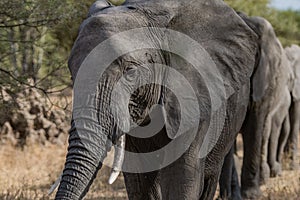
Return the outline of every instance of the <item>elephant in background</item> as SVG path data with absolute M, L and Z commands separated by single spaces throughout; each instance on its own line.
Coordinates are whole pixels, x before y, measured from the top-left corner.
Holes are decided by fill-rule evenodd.
M 129 199 L 198 199 L 213 199 L 221 171 L 224 158 L 232 145 L 245 117 L 250 94 L 250 77 L 254 70 L 257 47 L 257 37 L 238 15 L 221 0 L 206 0 L 189 2 L 180 0 L 176 1 L 154 0 L 155 1 L 130 0 L 121 6 L 93 7 L 93 11 L 83 23 L 69 59 L 69 66 L 75 86 L 81 88 L 80 93 L 74 89 L 74 97 L 84 101 L 88 105 L 83 105 L 84 110 L 73 107 L 72 127 L 70 131 L 68 152 L 62 177 L 55 199 L 82 199 L 88 191 L 110 148 L 126 134 L 125 147 L 127 151 L 137 153 L 147 153 L 160 149 L 170 143 L 176 144 L 173 154 L 185 144 L 178 142 L 187 137 L 191 137 L 193 127 L 185 131 L 183 135 L 175 135 L 180 127 L 181 112 L 182 106 L 178 102 L 179 97 L 189 101 L 192 96 L 176 96 L 170 89 L 163 87 L 168 81 L 170 86 L 179 87 L 183 93 L 187 88 L 182 87 L 182 81 L 171 77 L 172 68 L 188 80 L 196 95 L 194 101 L 198 103 L 200 112 L 199 119 L 194 137 L 187 149 L 176 160 L 165 167 L 149 172 L 138 171 L 143 165 L 150 165 L 158 160 L 159 165 L 171 155 L 158 155 L 156 160 L 146 160 L 142 157 L 137 160 L 131 159 L 125 155 L 123 167 L 128 165 L 138 172 L 123 172 L 127 191 Z M 97 46 L 109 40 L 109 49 L 113 50 L 112 54 L 132 43 L 136 45 L 147 43 L 152 48 L 143 48 L 120 56 L 106 68 L 96 83 L 92 77 L 96 71 L 81 79 L 81 75 L 85 72 L 82 67 Z M 147 138 L 140 138 L 129 134 L 136 129 L 130 125 L 134 123 L 143 127 L 150 123 L 149 118 L 151 108 L 157 104 L 163 108 L 164 126 L 157 135 Z M 192 43 L 182 44 L 190 47 L 182 50 L 182 46 L 176 49 L 191 60 L 185 60 L 180 56 L 170 52 L 162 50 L 165 46 L 171 47 L 182 40 L 175 41 L 166 35 L 172 30 L 181 33 L 197 42 L 202 50 L 197 54 Z M 142 35 L 147 40 L 141 40 L 132 33 L 119 43 L 108 39 L 122 32 L 138 28 L 144 31 Z M 200 75 L 197 66 L 191 66 L 191 62 L 198 61 L 202 64 L 201 73 L 208 73 L 213 66 L 207 59 L 210 56 L 220 75 L 212 74 L 204 77 Z M 135 87 L 138 83 L 148 79 L 155 80 L 157 84 L 147 84 L 135 89 L 128 101 L 124 91 Z M 212 133 L 222 132 L 218 138 L 213 138 L 215 143 L 206 143 L 207 131 L 212 120 Z M 215 78 L 224 81 L 213 90 L 209 91 L 205 77 L 213 84 Z M 100 61 L 87 67 L 101 67 L 101 63 L 106 62 L 107 54 L 94 55 Z M 211 149 L 205 157 L 198 157 L 202 145 L 207 146 L 211 145 Z M 194 120 L 194 107 L 184 113 L 190 121 Z M 156 63 L 169 66 L 168 70 L 153 70 Z M 226 111 L 224 124 L 220 123 L 220 118 L 218 114 L 220 109 Z M 219 99 L 218 104 L 220 108 L 214 112 L 213 107 L 214 98 Z M 224 87 L 225 99 L 217 98 L 221 91 L 219 87 Z M 120 89 L 117 94 L 119 98 L 114 98 L 113 88 L 117 87 L 117 82 Z M 90 84 L 95 84 L 96 92 L 89 94 Z M 214 97 L 210 98 L 209 92 L 214 92 Z M 115 101 L 114 108 L 108 105 Z M 117 117 L 112 114 L 116 109 Z M 78 111 L 81 115 L 77 116 Z
M 292 45 L 292 46 L 285 48 L 286 54 L 291 64 L 293 70 L 294 76 L 293 86 L 291 88 L 291 94 L 292 102 L 289 111 L 289 115 L 287 116 L 285 125 L 283 127 L 281 139 L 281 145 L 278 151 L 278 159 L 280 160 L 282 156 L 285 145 L 286 147 L 285 151 L 287 155 L 291 158 L 291 166 L 290 164 L 291 169 L 299 169 L 299 164 L 297 161 L 298 142 L 298 138 L 300 126 L 300 47 L 296 45 Z
M 259 17 L 250 17 L 240 12 L 239 14 L 245 22 L 259 37 L 258 42 L 259 48 L 256 60 L 256 67 L 251 79 L 251 95 L 246 118 L 243 124 L 241 131 L 243 137 L 244 149 L 244 153 L 241 180 L 241 184 L 242 196 L 246 198 L 256 198 L 261 195 L 260 184 L 264 184 L 270 176 L 275 176 L 281 174 L 281 165 L 278 159 L 277 154 L 278 145 L 281 127 L 288 112 L 291 101 L 290 92 L 290 88 L 293 78 L 293 74 L 284 50 L 281 44 L 276 36 L 271 24 L 263 18 Z M 223 182 L 223 187 L 230 189 L 230 181 L 225 184 Z M 237 196 L 233 196 L 232 199 L 241 199 Z M 228 194 L 234 193 L 231 191 L 227 191 Z M 223 173 L 232 174 L 228 171 Z M 236 178 L 231 179 L 236 181 Z M 230 165 L 225 163 L 226 166 Z

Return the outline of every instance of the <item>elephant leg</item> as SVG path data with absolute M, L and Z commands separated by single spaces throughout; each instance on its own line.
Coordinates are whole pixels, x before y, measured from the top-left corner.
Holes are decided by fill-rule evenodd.
M 259 184 L 260 173 L 261 149 L 262 132 L 263 124 L 263 116 L 259 115 L 255 109 L 256 108 L 252 108 L 252 109 L 248 111 L 247 116 L 243 125 L 242 130 L 244 152 L 242 169 L 241 180 L 241 184 L 242 196 L 245 198 L 255 198 L 261 195 L 261 192 Z
M 154 161 L 143 159 L 142 155 L 137 161 L 137 157 L 130 158 L 125 156 L 123 166 L 125 168 L 132 170 L 132 173 L 127 172 L 123 172 L 127 192 L 129 200 L 138 200 L 142 199 L 149 200 L 158 200 L 162 199 L 160 181 L 160 174 L 159 166 L 157 166 L 156 171 L 151 172 L 143 173 L 143 167 L 150 165 L 156 165 L 161 162 L 158 160 Z M 137 138 L 126 135 L 126 150 L 130 152 L 140 153 L 151 152 L 155 151 L 155 150 L 160 148 L 160 145 L 163 145 L 168 142 L 168 138 L 163 131 L 154 136 L 150 138 L 144 139 Z M 135 169 L 138 173 L 133 173 Z M 134 158 L 135 160 L 129 160 Z M 135 162 L 135 165 L 131 164 Z
M 239 185 L 239 180 L 237 171 L 234 159 L 233 157 L 232 175 L 231 187 L 232 195 L 232 200 L 242 200 L 240 184 Z
M 272 126 L 271 133 L 269 141 L 268 152 L 268 163 L 270 167 L 270 175 L 271 177 L 275 177 L 279 175 L 281 175 L 282 171 L 280 163 L 277 161 L 278 143 L 282 125 L 284 120 L 284 119 L 282 116 L 276 115 L 272 118 Z
M 279 140 L 277 155 L 277 161 L 280 163 L 282 163 L 282 159 L 284 151 L 284 148 L 287 143 L 288 137 L 289 139 L 290 129 L 290 120 L 289 115 L 287 115 L 284 120 L 280 135 Z
M 265 184 L 269 178 L 270 176 L 270 168 L 268 164 L 268 157 L 269 141 L 271 133 L 272 127 L 272 116 L 273 115 L 269 114 L 266 119 L 265 122 L 264 127 L 262 131 L 262 139 L 261 152 L 261 156 L 260 175 L 260 184 Z
M 289 156 L 290 154 L 292 162 L 291 165 L 291 169 L 297 169 L 299 168 L 299 164 L 297 162 L 298 141 L 300 125 L 300 101 L 293 101 L 290 110 L 290 122 L 291 130 L 288 141 L 287 145 Z
M 200 194 L 199 194 L 202 190 L 203 186 L 204 174 L 204 161 L 199 158 L 195 157 L 191 157 L 188 153 L 183 154 L 180 158 L 170 165 L 166 167 L 161 170 L 161 181 L 162 199 L 167 200 L 198 200 Z
M 281 175 L 282 171 L 282 167 L 280 163 L 277 158 L 278 158 L 278 154 L 279 148 L 282 148 L 278 145 L 279 143 L 281 129 L 288 129 L 284 131 L 290 132 L 289 131 L 288 122 L 288 117 L 290 104 L 291 100 L 289 94 L 288 97 L 285 102 L 279 102 L 278 110 L 277 108 L 275 113 L 274 111 L 274 113 L 272 119 L 272 128 L 269 142 L 268 161 L 269 164 L 271 169 L 271 176 L 274 177 Z
M 232 179 L 232 168 L 233 170 L 234 160 L 233 155 L 234 147 L 232 147 L 228 154 L 226 156 L 223 164 L 219 182 L 220 190 L 220 198 L 223 199 L 230 199 L 232 195 L 231 187 Z
M 234 156 L 235 147 L 233 146 L 229 152 L 226 156 L 223 164 L 220 178 L 219 182 L 220 188 L 220 198 L 223 199 L 241 200 L 242 199 L 240 189 L 239 183 L 238 176 L 235 165 Z
M 143 199 L 148 200 L 157 200 L 162 199 L 161 195 L 161 191 L 159 183 L 159 175 L 158 177 L 159 171 L 154 171 L 156 172 L 144 173 L 139 174 L 137 173 L 125 173 L 123 172 L 127 192 L 129 200 L 139 200 Z
M 223 141 L 215 145 L 215 146 L 206 158 L 205 163 L 205 171 L 204 188 L 200 200 L 214 199 L 216 189 L 219 181 L 222 191 L 222 198 L 226 199 L 232 197 L 233 199 L 232 188 L 232 172 L 234 164 L 233 152 L 234 152 L 233 142 L 237 135 L 234 135 L 230 138 L 225 138 L 229 135 L 225 132 L 220 136 L 219 141 Z M 223 144 L 228 144 L 228 146 L 224 147 Z M 226 128 L 222 130 L 227 131 Z M 220 176 L 222 172 L 222 177 Z M 225 126 L 226 127 L 226 123 Z
M 219 170 L 214 176 L 208 177 L 205 178 L 204 185 L 205 186 L 202 194 L 200 198 L 200 200 L 212 200 L 214 198 L 215 192 L 217 188 L 218 180 L 220 173 L 221 170 Z

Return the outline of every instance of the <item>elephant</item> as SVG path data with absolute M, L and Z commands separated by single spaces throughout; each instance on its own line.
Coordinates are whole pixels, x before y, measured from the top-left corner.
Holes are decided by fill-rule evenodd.
M 290 107 L 288 116 L 287 116 L 285 125 L 282 129 L 281 145 L 278 151 L 278 159 L 280 160 L 282 156 L 285 145 L 287 154 L 291 159 L 291 166 L 290 164 L 291 169 L 299 169 L 299 163 L 297 163 L 298 138 L 300 127 L 300 47 L 296 45 L 293 45 L 284 49 L 293 69 L 294 76 L 293 85 L 291 88 L 291 94 L 292 102 Z
M 281 174 L 281 166 L 280 162 L 277 158 L 277 153 L 281 127 L 287 115 L 291 101 L 289 92 L 293 79 L 293 74 L 284 50 L 280 42 L 276 36 L 271 24 L 266 19 L 259 17 L 250 17 L 243 13 L 238 12 L 245 22 L 259 37 L 258 44 L 259 48 L 256 59 L 256 69 L 251 78 L 251 95 L 245 120 L 240 131 L 243 137 L 244 153 L 241 180 L 241 184 L 242 196 L 246 198 L 256 198 L 261 195 L 260 184 L 265 183 L 270 176 L 276 176 Z M 228 169 L 222 173 L 231 174 L 227 166 L 235 163 L 224 163 L 224 168 Z M 230 181 L 220 186 L 230 191 Z M 234 199 L 241 199 L 238 195 L 231 198 Z M 231 180 L 236 180 L 236 177 L 232 177 Z M 227 157 L 233 157 L 232 153 Z M 233 193 L 227 190 L 227 194 Z M 232 162 L 233 158 L 227 160 Z M 234 194 L 238 194 L 236 190 Z M 221 182 L 226 182 L 222 179 Z
M 229 7 L 221 0 L 201 0 L 197 1 L 165 0 L 128 0 L 120 6 L 109 6 L 98 2 L 81 26 L 70 55 L 68 64 L 73 82 L 73 109 L 71 127 L 69 134 L 69 145 L 64 170 L 54 199 L 82 199 L 88 191 L 108 152 L 113 146 L 120 150 L 116 157 L 116 166 L 123 168 L 113 168 L 113 174 L 122 170 L 129 199 L 190 199 L 213 199 L 225 156 L 229 151 L 245 118 L 250 95 L 250 80 L 255 68 L 256 56 L 258 48 L 257 42 L 258 38 L 254 31 Z M 155 135 L 144 134 L 156 119 L 164 124 Z M 125 144 L 124 153 L 121 146 Z
M 222 168 L 221 175 L 219 180 L 220 190 L 219 199 L 227 199 L 238 200 L 242 200 L 239 178 L 235 163 L 234 155 L 236 150 L 236 142 L 235 144 L 228 153 L 225 158 L 224 161 Z

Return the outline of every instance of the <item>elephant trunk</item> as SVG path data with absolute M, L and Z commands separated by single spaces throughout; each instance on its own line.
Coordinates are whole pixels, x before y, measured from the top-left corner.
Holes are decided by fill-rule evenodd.
M 101 105 L 93 108 L 89 107 L 88 108 L 80 109 L 73 108 L 73 118 L 69 138 L 69 146 L 65 166 L 62 177 L 55 199 L 71 199 L 73 200 L 82 199 L 88 191 L 91 184 L 96 176 L 98 171 L 102 166 L 103 161 L 112 145 L 111 141 L 108 136 L 110 135 L 113 127 L 113 119 L 108 111 L 108 107 Z

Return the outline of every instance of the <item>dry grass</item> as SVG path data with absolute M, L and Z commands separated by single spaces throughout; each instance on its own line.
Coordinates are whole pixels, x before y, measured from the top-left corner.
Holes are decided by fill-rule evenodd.
M 47 192 L 51 185 L 56 179 L 62 170 L 66 151 L 66 146 L 56 146 L 52 145 L 42 146 L 37 145 L 35 146 L 27 147 L 23 150 L 13 148 L 9 146 L 4 146 L 0 147 L 0 200 L 19 200 L 40 199 L 44 200 L 53 199 L 55 195 L 48 196 Z M 267 185 L 262 187 L 264 193 L 263 200 L 278 200 L 283 199 L 296 200 L 300 200 L 300 171 L 284 171 L 283 176 L 277 178 L 271 179 Z M 86 199 L 91 200 L 108 199 L 113 200 L 120 200 L 127 199 L 124 187 L 123 178 L 121 177 L 112 185 L 107 184 L 109 169 L 105 166 L 99 174 L 90 191 L 88 194 Z
M 25 147 L 25 150 L 16 149 L 10 146 L 4 146 L 0 148 L 0 159 L 1 157 L 0 166 L 0 189 L 1 187 L 0 195 L 0 199 L 8 199 L 6 200 L 15 199 L 49 199 L 46 194 L 50 183 L 55 180 L 63 166 L 64 159 L 66 148 L 48 145 L 49 146 L 41 146 Z
M 260 200 L 300 200 L 300 170 L 294 171 L 288 170 L 284 170 L 282 174 L 282 176 L 269 179 L 266 185 L 261 186 L 261 189 L 263 194 Z M 240 163 L 242 163 L 243 155 L 242 148 L 243 150 L 243 144 L 241 135 L 238 135 L 237 139 L 238 161 Z M 289 161 L 285 160 L 282 164 L 284 169 L 287 169 L 289 165 Z M 241 165 L 237 166 L 239 175 L 241 172 Z M 299 141 L 299 146 L 300 144 L 300 139 Z M 300 157 L 297 159 L 300 160 Z
M 297 171 L 284 171 L 282 176 L 281 177 L 271 178 L 266 185 L 262 186 L 261 188 L 263 192 L 263 197 L 260 199 L 267 200 L 281 200 L 285 199 L 292 200 L 300 200 L 300 174 L 299 170 Z
M 66 146 L 57 146 L 48 144 L 47 146 L 39 146 L 39 145 L 27 147 L 23 150 L 14 148 L 10 146 L 2 146 L 0 149 L 0 200 L 25 200 L 40 199 L 44 200 L 53 199 L 55 195 L 48 196 L 47 193 L 52 183 L 54 183 L 63 168 L 63 165 L 65 160 Z M 126 193 L 122 177 L 117 180 L 113 185 L 108 185 L 107 183 L 109 172 L 109 168 L 103 167 L 86 198 L 91 200 L 94 199 L 115 199 L 117 200 L 126 199 Z

